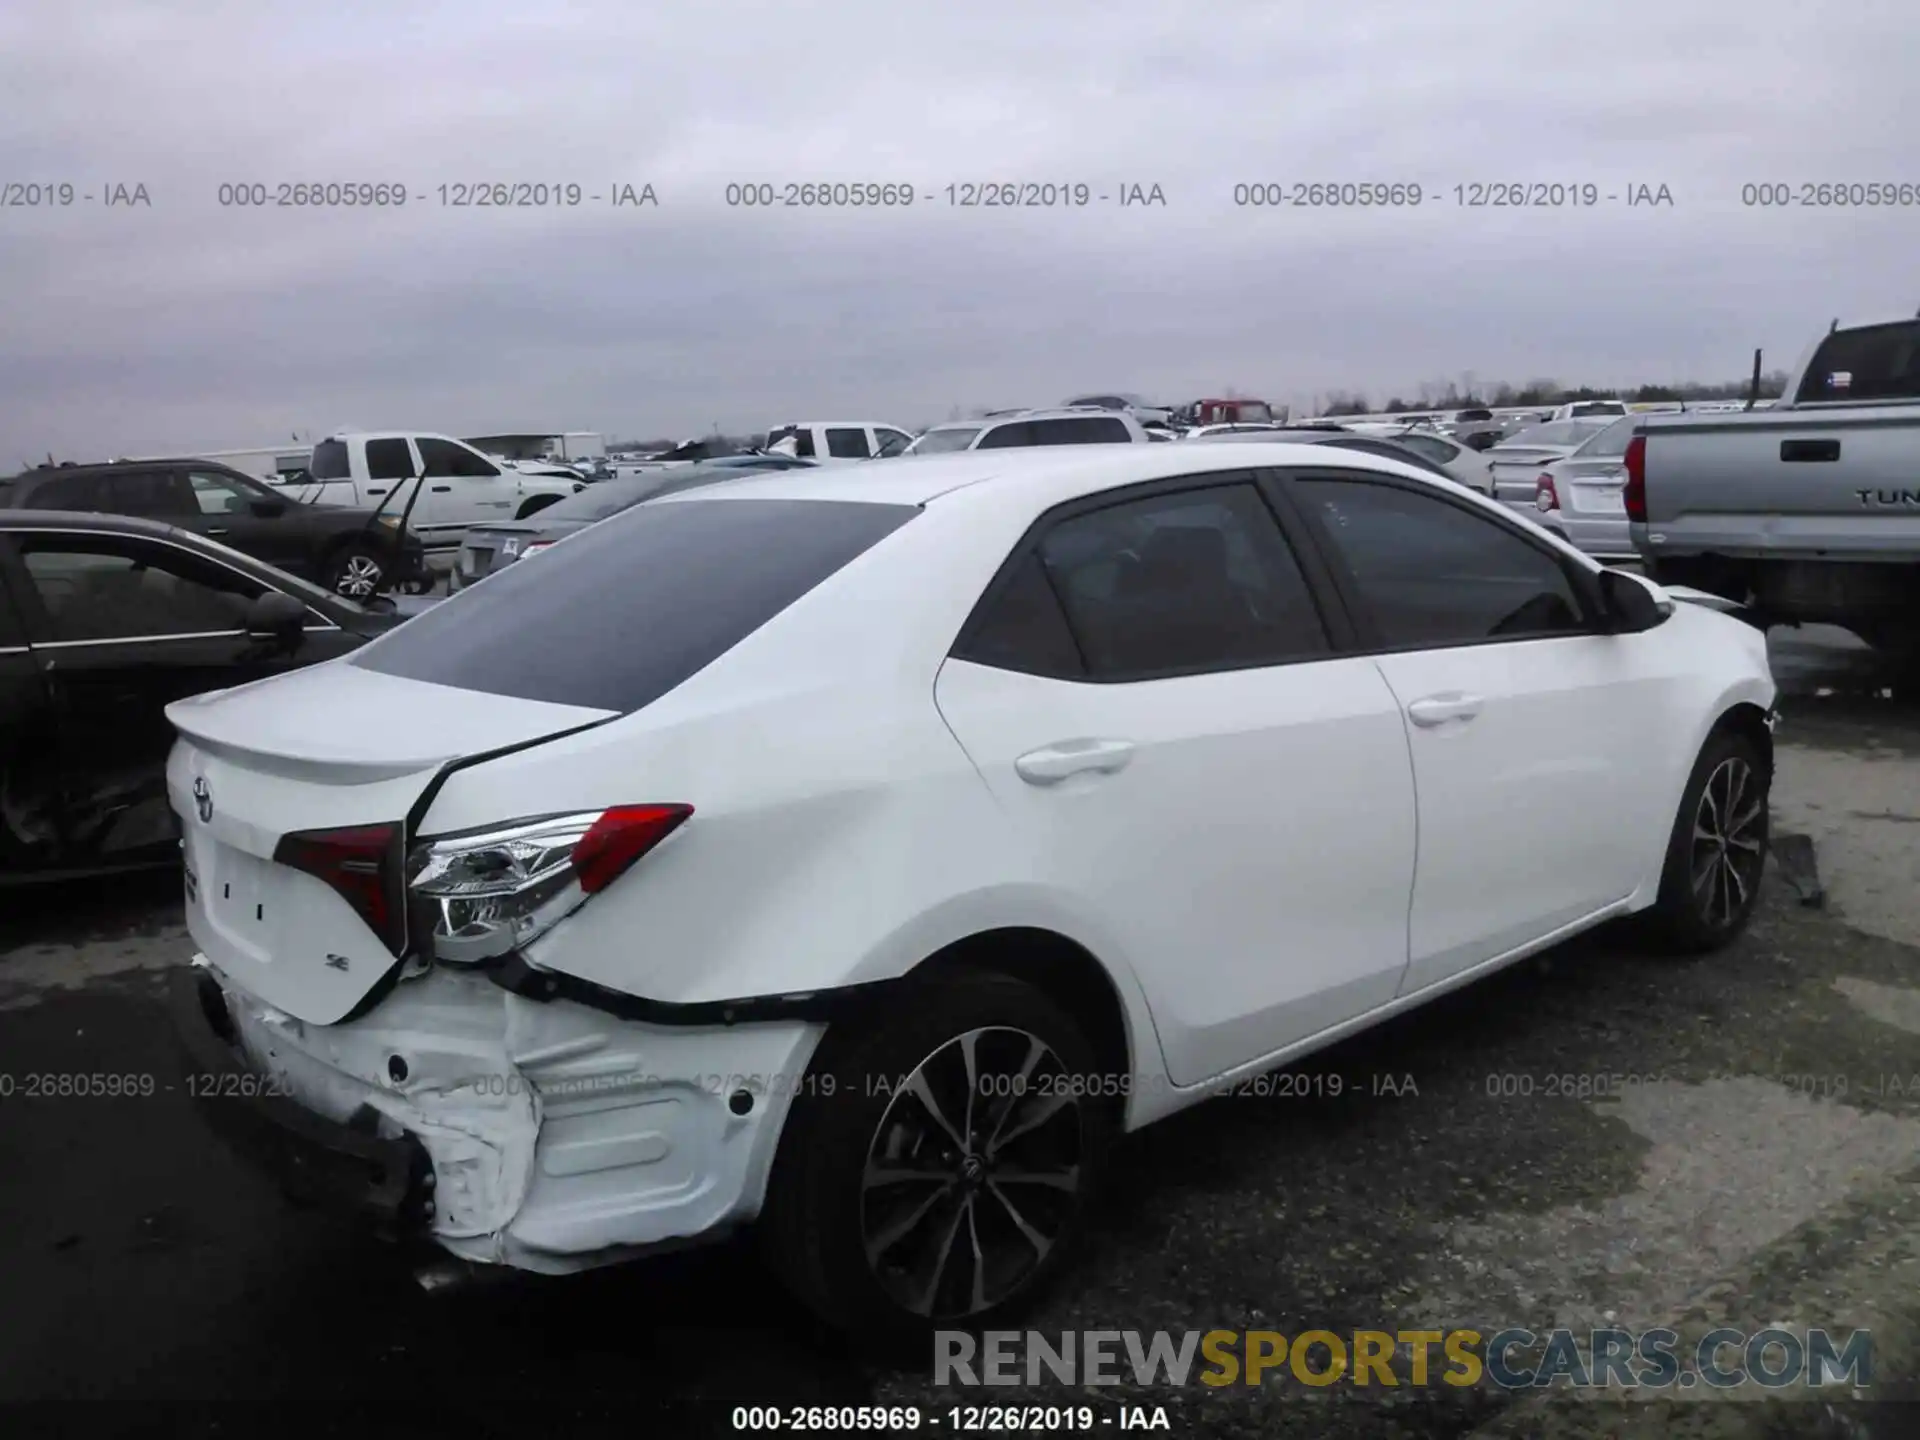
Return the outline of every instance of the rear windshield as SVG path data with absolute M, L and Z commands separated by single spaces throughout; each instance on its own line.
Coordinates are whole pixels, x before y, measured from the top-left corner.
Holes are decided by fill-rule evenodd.
M 1920 322 L 1911 321 L 1833 332 L 1819 345 L 1795 398 L 1800 404 L 1920 398 Z
M 431 608 L 354 654 L 348 663 L 380 673 L 491 694 L 628 713 L 639 709 L 675 688 L 918 513 L 917 507 L 847 501 L 744 499 L 642 504 L 577 533 L 553 552 L 517 563 Z

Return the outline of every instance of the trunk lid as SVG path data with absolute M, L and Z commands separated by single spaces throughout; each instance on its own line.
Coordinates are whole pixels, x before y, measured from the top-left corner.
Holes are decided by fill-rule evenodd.
M 305 831 L 391 827 L 393 844 L 377 881 L 399 886 L 407 816 L 449 762 L 543 739 L 611 718 L 615 712 L 498 696 L 390 676 L 334 661 L 256 683 L 176 702 L 165 711 L 179 735 L 167 765 L 168 800 L 181 821 L 188 929 L 198 949 L 225 975 L 262 1000 L 302 1021 L 329 1025 L 345 1017 L 397 962 L 395 951 L 339 888 L 275 858 L 286 835 Z

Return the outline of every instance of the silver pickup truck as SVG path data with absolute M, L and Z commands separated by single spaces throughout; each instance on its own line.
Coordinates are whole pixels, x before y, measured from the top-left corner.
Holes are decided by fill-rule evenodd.
M 1920 659 L 1920 317 L 1834 327 L 1807 350 L 1775 405 L 1739 414 L 1649 416 L 1639 425 L 1627 451 L 1624 502 L 1634 545 L 1657 583 L 1694 587 L 1749 606 L 1763 623 L 1830 623 L 1846 627 L 1873 645 L 1907 660 Z

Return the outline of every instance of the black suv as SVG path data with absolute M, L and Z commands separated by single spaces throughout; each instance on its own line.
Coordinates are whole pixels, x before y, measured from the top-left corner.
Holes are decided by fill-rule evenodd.
M 263 482 L 215 461 L 183 459 L 42 467 L 0 481 L 0 507 L 115 514 L 152 519 L 196 533 L 345 596 L 362 600 L 425 576 L 424 550 L 398 514 L 365 508 L 297 504 Z

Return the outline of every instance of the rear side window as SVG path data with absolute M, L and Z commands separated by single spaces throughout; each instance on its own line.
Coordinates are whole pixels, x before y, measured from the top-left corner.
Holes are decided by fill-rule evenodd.
M 1911 321 L 1831 333 L 1817 349 L 1795 399 L 1802 403 L 1861 401 L 1920 398 L 1920 322 Z
M 26 496 L 29 508 L 52 510 L 91 511 L 99 508 L 99 478 L 89 475 L 60 477 L 35 485 Z
M 995 668 L 1037 675 L 1070 678 L 1084 675 L 1084 663 L 1057 596 L 1036 552 L 1030 549 L 1023 560 L 1004 576 L 992 592 L 983 598 L 982 606 L 953 651 L 954 658 Z
M 1032 439 L 1028 443 L 1039 445 L 1088 444 L 1093 443 L 1131 443 L 1132 435 L 1122 420 L 1111 416 L 1054 419 L 1031 422 Z
M 826 434 L 829 453 L 831 457 L 864 459 L 870 457 L 865 430 L 857 428 L 836 427 L 827 429 Z
M 423 613 L 357 652 L 348 663 L 379 673 L 497 695 L 629 713 L 671 691 L 918 513 L 918 507 L 839 501 L 745 499 L 642 504 L 589 527 L 566 540 L 563 559 L 543 557 L 509 567 Z
M 1092 677 L 1114 681 L 1264 665 L 1324 654 L 1330 645 L 1316 606 L 1286 538 L 1252 484 L 1238 483 L 1151 496 L 1064 519 L 1040 540 L 1039 554 Z
M 403 437 L 366 441 L 366 452 L 369 478 L 377 480 L 389 480 L 408 479 L 414 476 L 414 464 L 408 443 Z
M 1037 443 L 1033 437 L 1032 423 L 1015 421 L 992 427 L 974 448 L 978 449 L 1007 448 L 1024 448 Z
M 337 439 L 327 439 L 316 444 L 307 468 L 309 474 L 315 480 L 333 480 L 350 478 L 351 474 L 348 450 L 345 442 Z

